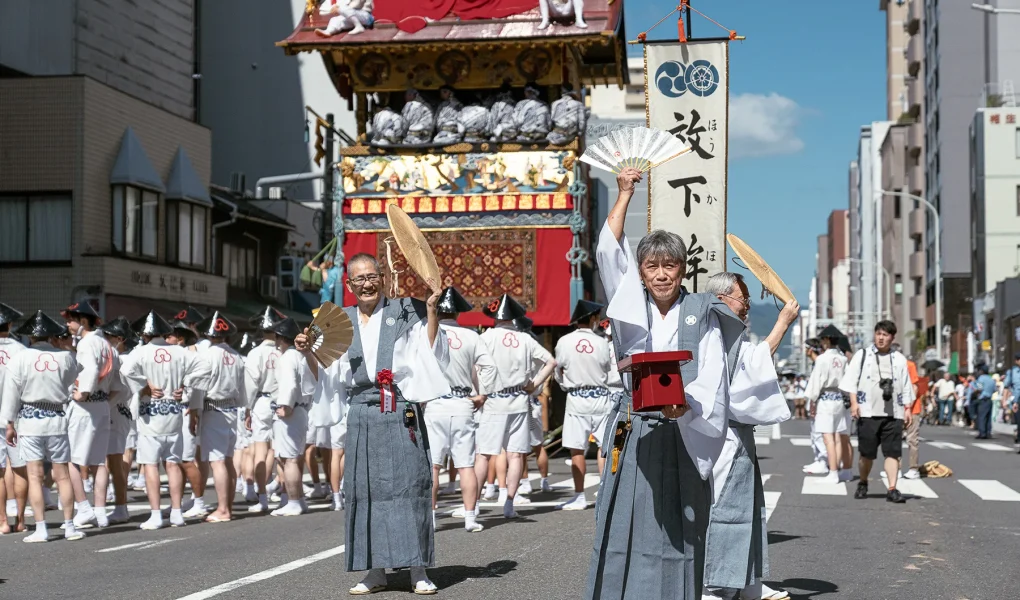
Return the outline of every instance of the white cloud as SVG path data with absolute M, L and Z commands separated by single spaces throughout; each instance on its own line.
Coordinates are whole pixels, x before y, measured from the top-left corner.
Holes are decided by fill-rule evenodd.
M 775 93 L 767 95 L 747 93 L 730 97 L 730 108 L 729 155 L 734 158 L 767 156 L 797 153 L 804 148 L 804 143 L 797 135 L 796 129 L 803 110 L 794 100 Z

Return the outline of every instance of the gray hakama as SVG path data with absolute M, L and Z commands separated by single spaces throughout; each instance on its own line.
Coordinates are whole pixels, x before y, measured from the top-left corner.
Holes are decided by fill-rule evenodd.
M 427 437 L 421 412 L 416 404 L 411 405 L 417 413 L 414 442 L 403 423 L 404 403 L 395 384 L 392 388 L 398 399 L 396 412 L 380 412 L 380 389 L 370 378 L 365 366 L 357 306 L 345 308 L 354 326 L 354 340 L 347 352 L 353 374 L 355 388 L 350 389 L 345 450 L 346 542 L 347 571 L 387 568 L 432 567 L 434 562 L 434 536 L 432 514 L 432 468 Z M 394 343 L 417 322 L 425 320 L 424 303 L 407 299 L 384 300 L 383 317 L 385 323 L 380 329 L 376 370 L 392 369 Z
M 761 582 L 768 573 L 768 555 L 764 493 L 754 438 L 754 426 L 731 421 L 730 425 L 740 441 L 718 500 L 711 508 L 711 521 L 708 529 L 706 551 L 705 585 L 709 587 L 741 590 L 750 585 Z M 746 552 L 746 561 L 735 555 L 741 551 Z
M 585 598 L 604 600 L 699 600 L 701 593 L 705 559 L 705 540 L 712 500 L 710 487 L 692 458 L 676 421 L 664 418 L 660 412 L 631 413 L 631 430 L 625 437 L 616 472 L 612 472 L 611 454 L 617 421 L 626 421 L 631 385 L 629 373 L 624 375 L 625 394 L 606 430 L 602 448 L 608 459 L 596 504 L 596 532 Z M 685 387 L 697 380 L 701 339 L 708 334 L 710 312 L 718 318 L 729 365 L 735 364 L 740 348 L 739 340 L 745 326 L 724 305 L 708 294 L 685 294 L 681 300 L 677 330 L 677 349 L 692 351 L 694 359 L 680 365 Z M 614 320 L 612 326 L 616 353 L 620 352 L 618 333 L 621 324 Z

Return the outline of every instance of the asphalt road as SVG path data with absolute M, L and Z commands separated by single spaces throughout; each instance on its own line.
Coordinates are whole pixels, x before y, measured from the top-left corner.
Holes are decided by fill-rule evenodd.
M 820 486 L 800 471 L 810 459 L 806 422 L 784 423 L 778 440 L 767 429 L 759 432 L 759 452 L 769 508 L 770 584 L 790 590 L 793 598 L 840 598 L 954 600 L 1018 597 L 1015 573 L 1020 557 L 1020 461 L 1009 437 L 999 434 L 990 446 L 978 447 L 970 434 L 956 427 L 924 427 L 921 459 L 942 461 L 955 471 L 952 478 L 925 481 L 903 492 L 913 494 L 905 505 L 884 502 L 885 487 L 872 476 L 871 499 L 853 500 L 854 484 Z M 343 571 L 343 513 L 326 512 L 322 505 L 304 517 L 248 516 L 240 506 L 240 518 L 228 524 L 192 524 L 183 528 L 146 532 L 136 529 L 147 513 L 135 511 L 132 524 L 90 531 L 84 541 L 25 545 L 17 535 L 0 536 L 0 599 L 45 599 L 56 598 L 145 599 L 340 598 L 361 576 Z M 506 521 L 493 510 L 482 515 L 483 533 L 467 534 L 459 521 L 440 511 L 436 541 L 437 567 L 429 571 L 444 597 L 480 600 L 526 597 L 581 598 L 590 555 L 594 511 L 562 512 L 553 507 L 571 494 L 568 486 L 553 493 L 533 493 L 534 507 L 521 507 L 519 520 Z M 406 571 L 388 574 L 391 590 L 376 595 L 379 599 L 408 597 L 410 582 Z M 570 479 L 562 453 L 552 460 L 553 483 Z M 59 513 L 49 512 L 51 533 L 58 533 Z M 132 504 L 144 502 L 139 494 L 132 493 Z M 444 506 L 453 507 L 455 500 L 443 498 Z M 596 482 L 587 491 L 592 501 Z

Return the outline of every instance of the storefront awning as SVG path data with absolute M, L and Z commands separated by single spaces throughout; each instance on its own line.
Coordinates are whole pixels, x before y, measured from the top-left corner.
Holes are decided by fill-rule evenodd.
M 161 193 L 165 191 L 163 182 L 147 156 L 141 143 L 131 127 L 127 127 L 125 131 L 117 158 L 110 176 L 110 184 L 115 185 L 135 185 Z

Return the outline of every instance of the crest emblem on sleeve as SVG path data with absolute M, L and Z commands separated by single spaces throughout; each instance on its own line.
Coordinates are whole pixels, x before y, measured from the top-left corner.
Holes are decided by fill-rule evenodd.
M 693 325 L 697 322 L 697 318 L 693 315 L 690 315 L 686 317 L 685 322 L 687 325 Z

